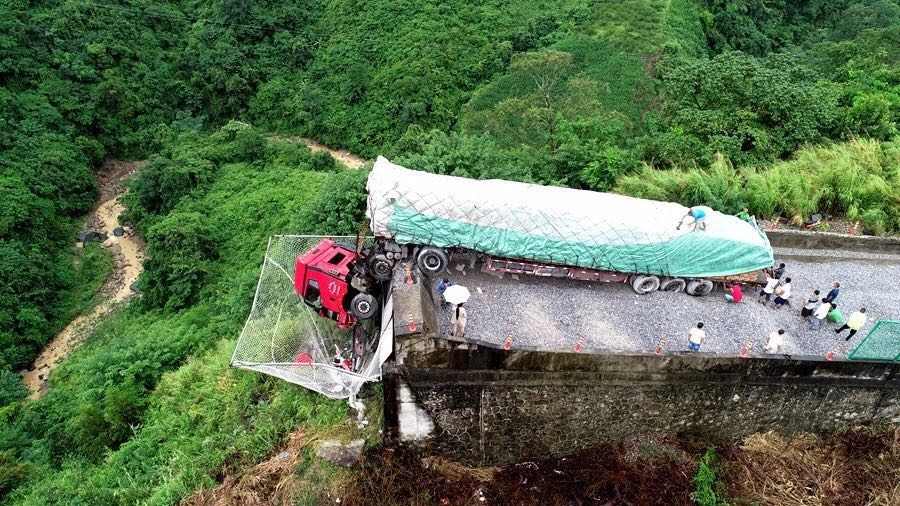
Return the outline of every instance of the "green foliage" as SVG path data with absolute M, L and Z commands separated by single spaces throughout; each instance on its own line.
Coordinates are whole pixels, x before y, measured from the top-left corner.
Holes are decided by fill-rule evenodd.
M 174 503 L 201 486 L 213 486 L 223 472 L 232 472 L 261 460 L 285 442 L 285 433 L 300 426 L 313 432 L 337 425 L 346 415 L 346 404 L 328 400 L 279 380 L 226 368 L 253 294 L 268 235 L 306 231 L 298 228 L 312 222 L 313 202 L 332 195 L 319 188 L 348 187 L 342 194 L 357 200 L 365 195 L 354 187 L 365 180 L 366 171 L 313 172 L 314 155 L 276 147 L 287 141 L 263 140 L 260 158 L 237 162 L 231 135 L 221 131 L 205 134 L 188 130 L 164 136 L 160 157 L 190 152 L 219 164 L 206 184 L 183 195 L 172 211 L 156 213 L 142 207 L 135 194 L 129 202 L 149 245 L 143 280 L 147 285 L 142 298 L 167 310 L 143 310 L 135 304 L 103 321 L 79 348 L 51 374 L 53 386 L 42 400 L 0 407 L 0 474 L 3 490 L 12 501 L 26 504 L 80 502 L 90 504 Z
M 818 82 L 815 74 L 804 67 L 795 59 L 784 56 L 771 57 L 763 60 L 741 53 L 723 53 L 709 60 L 686 59 L 669 61 L 660 71 L 664 87 L 665 110 L 668 123 L 677 131 L 695 139 L 708 150 L 706 156 L 719 150 L 739 165 L 760 163 L 788 155 L 805 143 L 820 141 L 828 137 L 837 117 L 837 97 L 831 87 Z
M 706 451 L 700 459 L 697 473 L 693 478 L 694 490 L 691 494 L 691 500 L 701 506 L 727 506 L 728 502 L 724 498 L 724 486 L 719 478 L 721 464 L 716 454 L 715 448 L 711 446 Z
M 8 370 L 2 370 L 0 373 L 0 408 L 8 405 L 12 403 L 23 399 L 27 396 L 28 392 L 18 375 Z
M 617 191 L 629 195 L 692 205 L 705 204 L 726 212 L 735 213 L 744 207 L 757 216 L 767 218 L 782 216 L 797 221 L 817 212 L 858 218 L 870 229 L 879 233 L 900 230 L 900 150 L 893 144 L 858 140 L 832 146 L 800 149 L 793 159 L 762 168 L 748 167 L 735 172 L 723 158 L 705 169 L 658 171 L 646 166 L 640 173 L 619 179 Z
M 176 212 L 165 217 L 148 230 L 147 235 L 148 246 L 143 285 L 145 293 L 141 300 L 147 307 L 164 307 L 168 309 L 178 309 L 186 307 L 196 301 L 197 294 L 211 272 L 211 264 L 217 257 L 217 234 L 203 215 L 198 212 Z

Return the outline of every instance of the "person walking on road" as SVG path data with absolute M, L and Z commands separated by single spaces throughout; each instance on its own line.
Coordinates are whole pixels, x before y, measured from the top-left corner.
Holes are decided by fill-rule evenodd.
M 766 274 L 766 284 L 764 288 L 760 291 L 757 301 L 765 305 L 771 302 L 771 298 L 773 294 L 778 283 L 778 279 L 776 277 Z
M 822 302 L 815 311 L 813 315 L 813 318 L 809 319 L 811 325 L 813 329 L 818 329 L 829 313 L 833 305 L 829 302 Z
M 791 294 L 791 278 L 787 277 L 782 285 L 777 287 L 774 292 L 776 296 L 774 302 L 776 309 L 781 309 L 784 305 L 789 304 L 789 298 Z
M 689 330 L 688 334 L 689 338 L 688 347 L 689 350 L 695 352 L 700 351 L 701 344 L 706 337 L 706 332 L 703 330 L 704 324 L 703 322 L 698 322 L 696 326 Z
M 743 295 L 742 290 L 739 284 L 734 283 L 731 288 L 730 293 L 724 295 L 725 300 L 730 303 L 738 303 L 742 302 Z
M 467 321 L 467 316 L 466 309 L 464 308 L 462 302 L 454 307 L 451 319 L 451 330 L 450 335 L 454 337 L 464 338 L 465 334 L 465 328 Z
M 860 310 L 851 314 L 846 323 L 841 327 L 835 330 L 835 334 L 839 334 L 845 330 L 849 329 L 850 331 L 845 341 L 849 341 L 865 324 L 867 320 L 866 308 L 861 308 Z
M 820 300 L 819 296 L 821 291 L 817 289 L 813 291 L 813 292 L 806 303 L 801 310 L 800 316 L 805 320 L 808 320 L 815 310 L 819 305 Z
M 828 293 L 823 299 L 824 302 L 834 302 L 839 294 L 840 290 L 840 283 L 834 282 L 832 289 Z
M 771 332 L 768 336 L 766 345 L 764 347 L 764 352 L 771 354 L 778 353 L 782 350 L 784 337 L 785 332 L 784 329 L 779 329 L 779 330 Z

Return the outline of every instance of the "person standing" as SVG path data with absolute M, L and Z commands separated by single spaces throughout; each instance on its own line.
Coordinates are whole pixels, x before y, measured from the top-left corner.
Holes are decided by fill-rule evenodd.
M 808 320 L 818 306 L 820 299 L 820 290 L 816 289 L 809 298 L 807 302 L 801 310 L 800 316 L 805 320 Z
M 706 337 L 706 332 L 703 330 L 704 324 L 703 322 L 698 322 L 696 326 L 689 330 L 688 334 L 689 338 L 688 349 L 694 352 L 700 351 L 701 344 Z
M 813 318 L 809 320 L 811 324 L 812 328 L 817 329 L 821 326 L 821 324 L 825 319 L 828 315 L 833 305 L 829 302 L 822 302 L 815 311 L 813 315 Z
M 730 293 L 724 295 L 725 301 L 732 303 L 738 303 L 742 302 L 743 295 L 742 290 L 739 284 L 736 283 L 732 285 Z
M 759 296 L 757 302 L 763 303 L 764 305 L 770 302 L 773 294 L 778 283 L 778 278 L 766 274 L 766 284 L 764 288 L 760 291 Z
M 779 280 L 781 279 L 785 271 L 786 266 L 785 263 L 780 263 L 778 268 L 774 269 L 773 273 L 775 278 Z
M 832 289 L 828 293 L 823 299 L 824 302 L 830 302 L 828 303 L 834 302 L 839 294 L 840 290 L 840 283 L 834 282 Z
M 779 329 L 779 330 L 771 332 L 768 336 L 766 345 L 764 347 L 764 352 L 772 354 L 780 352 L 783 346 L 783 340 L 785 332 L 784 329 Z
M 466 309 L 464 308 L 462 303 L 455 306 L 451 317 L 451 336 L 460 338 L 464 338 L 465 334 L 465 328 L 467 321 L 467 316 Z
M 782 285 L 777 287 L 774 292 L 776 296 L 774 302 L 776 310 L 782 308 L 784 305 L 789 304 L 789 298 L 791 294 L 791 278 L 787 277 Z
M 839 334 L 845 330 L 849 329 L 850 331 L 845 341 L 849 341 L 865 324 L 867 320 L 866 312 L 866 308 L 861 308 L 860 310 L 851 314 L 846 323 L 841 327 L 835 330 L 835 334 Z

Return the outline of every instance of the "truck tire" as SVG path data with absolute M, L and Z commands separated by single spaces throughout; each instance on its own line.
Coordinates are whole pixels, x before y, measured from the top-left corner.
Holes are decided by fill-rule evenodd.
M 358 320 L 366 320 L 371 318 L 378 312 L 378 304 L 376 300 L 372 295 L 364 293 L 359 293 L 352 298 L 350 305 L 350 311 Z
M 660 281 L 658 277 L 654 275 L 645 276 L 643 275 L 635 275 L 631 282 L 633 290 L 638 294 L 643 295 L 658 290 L 660 285 Z
M 681 292 L 685 290 L 686 285 L 686 281 L 681 278 L 670 278 L 661 282 L 660 289 L 661 291 L 676 292 Z
M 435 275 L 441 273 L 446 269 L 449 262 L 447 254 L 441 248 L 425 247 L 420 250 L 417 256 L 417 265 L 422 273 L 429 276 Z
M 368 263 L 371 275 L 378 281 L 386 281 L 392 278 L 394 264 L 393 260 L 389 259 L 385 254 L 378 254 L 373 256 Z
M 712 281 L 700 279 L 702 280 L 692 280 L 688 281 L 685 290 L 686 293 L 693 296 L 705 296 L 712 292 L 714 286 Z

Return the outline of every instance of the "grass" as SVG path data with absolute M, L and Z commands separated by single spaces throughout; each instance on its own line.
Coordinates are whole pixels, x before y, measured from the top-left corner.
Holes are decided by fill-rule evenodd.
M 847 430 L 819 435 L 802 434 L 788 438 L 772 432 L 752 435 L 746 438 L 741 445 L 725 458 L 729 471 L 725 478 L 729 492 L 738 503 L 783 504 L 887 505 L 900 503 L 900 483 L 897 478 L 900 467 L 900 430 L 893 428 L 878 430 L 867 428 L 852 428 Z
M 701 506 L 727 506 L 728 502 L 723 499 L 722 489 L 724 485 L 720 480 L 721 471 L 720 468 L 721 464 L 718 458 L 714 447 L 710 446 L 700 459 L 697 472 L 692 481 L 694 485 L 694 490 L 690 496 L 692 501 Z
M 72 288 L 59 293 L 58 307 L 65 308 L 52 323 L 52 327 L 56 333 L 67 325 L 75 316 L 87 313 L 100 302 L 98 291 L 114 268 L 114 261 L 112 252 L 103 248 L 98 242 L 90 242 L 82 248 L 76 248 L 73 253 L 72 262 L 74 273 L 74 280 Z
M 255 465 L 289 442 L 289 434 L 300 430 L 310 434 L 355 434 L 346 421 L 347 403 L 332 401 L 297 386 L 255 373 L 232 369 L 227 365 L 251 302 L 269 235 L 300 232 L 321 186 L 337 174 L 310 171 L 306 165 L 261 159 L 251 163 L 223 162 L 209 187 L 183 198 L 172 212 L 200 212 L 221 238 L 211 275 L 201 289 L 199 303 L 178 311 L 142 310 L 136 302 L 106 318 L 76 351 L 51 374 L 51 390 L 40 401 L 16 403 L 0 411 L 0 473 L 13 473 L 0 492 L 10 492 L 5 501 L 21 504 L 172 504 L 200 489 L 213 489 L 222 479 Z M 82 272 L 89 279 L 99 279 L 106 266 L 102 251 L 89 246 L 83 255 Z M 70 299 L 84 304 L 93 282 Z
M 881 234 L 900 231 L 900 148 L 893 143 L 858 139 L 839 144 L 802 148 L 791 160 L 775 162 L 770 167 L 735 170 L 727 161 L 720 159 L 708 168 L 662 170 L 646 167 L 638 173 L 619 179 L 616 191 L 623 194 L 650 199 L 679 202 L 687 206 L 705 204 L 723 212 L 734 213 L 746 205 L 751 213 L 763 218 L 782 217 L 799 224 L 814 213 L 831 214 L 853 221 L 858 220 L 868 233 Z

